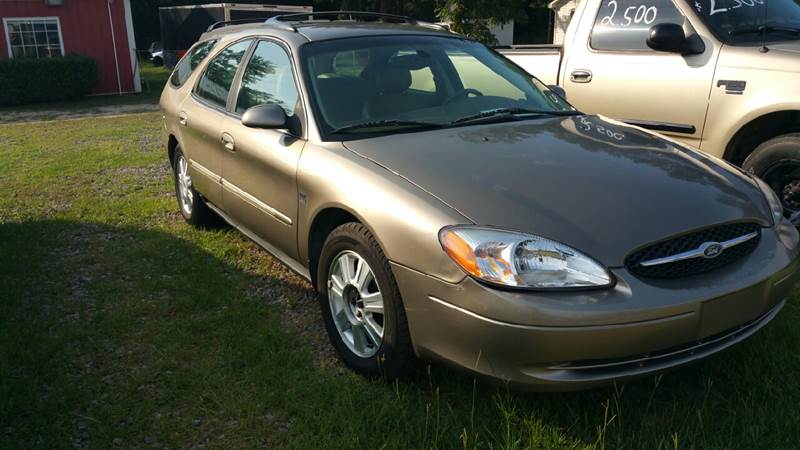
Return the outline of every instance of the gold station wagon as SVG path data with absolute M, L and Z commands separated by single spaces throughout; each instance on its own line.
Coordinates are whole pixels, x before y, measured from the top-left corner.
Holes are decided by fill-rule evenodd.
M 797 279 L 798 232 L 783 216 L 780 201 L 765 183 L 731 165 L 629 125 L 582 114 L 528 73 L 483 45 L 434 25 L 400 17 L 366 13 L 318 13 L 275 17 L 263 23 L 222 26 L 207 32 L 178 64 L 160 100 L 180 211 L 190 224 L 202 226 L 218 215 L 309 280 L 317 291 L 325 325 L 333 345 L 346 364 L 363 375 L 393 378 L 409 371 L 418 359 L 439 360 L 486 376 L 537 389 L 579 389 L 676 367 L 716 353 L 752 335 L 778 314 Z

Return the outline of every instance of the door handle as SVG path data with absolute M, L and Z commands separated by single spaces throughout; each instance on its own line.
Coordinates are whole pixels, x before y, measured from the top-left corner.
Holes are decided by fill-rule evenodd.
M 592 72 L 588 70 L 578 69 L 580 70 L 575 70 L 571 73 L 570 77 L 570 81 L 577 83 L 589 83 L 592 79 Z
M 227 133 L 223 133 L 221 137 L 221 140 L 224 146 L 228 151 L 235 152 L 235 146 L 233 137 L 231 135 Z
M 188 117 L 186 113 L 182 111 L 178 114 L 178 117 L 180 125 L 185 126 L 187 126 L 188 122 Z

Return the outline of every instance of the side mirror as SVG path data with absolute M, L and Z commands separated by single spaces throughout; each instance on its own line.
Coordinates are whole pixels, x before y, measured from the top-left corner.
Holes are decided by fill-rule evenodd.
M 663 23 L 652 26 L 649 31 L 646 41 L 647 46 L 654 50 L 658 51 L 685 54 L 698 54 L 703 52 L 705 48 L 701 40 L 697 36 L 687 37 L 682 26 L 674 23 Z
M 252 107 L 246 110 L 242 117 L 241 122 L 244 126 L 252 128 L 271 129 L 282 129 L 288 127 L 288 119 L 284 110 L 281 106 L 274 104 L 265 104 Z
M 555 85 L 548 85 L 547 88 L 553 93 L 557 95 L 563 99 L 566 100 L 567 97 L 566 92 L 562 87 Z

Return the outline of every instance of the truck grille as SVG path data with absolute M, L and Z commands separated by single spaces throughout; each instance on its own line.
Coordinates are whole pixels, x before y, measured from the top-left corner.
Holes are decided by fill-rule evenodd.
M 760 239 L 760 226 L 754 223 L 734 223 L 708 228 L 650 245 L 634 252 L 626 258 L 625 264 L 629 271 L 640 277 L 665 279 L 684 277 L 702 273 L 727 265 L 745 256 L 754 250 Z M 731 246 L 722 249 L 718 256 L 710 257 L 702 255 L 702 250 L 710 243 L 717 243 Z

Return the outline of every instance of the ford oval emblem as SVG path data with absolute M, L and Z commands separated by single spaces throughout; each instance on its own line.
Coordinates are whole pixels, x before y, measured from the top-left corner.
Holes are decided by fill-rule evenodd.
M 712 259 L 717 257 L 722 254 L 724 249 L 723 245 L 717 242 L 708 242 L 703 244 L 703 257 L 708 259 Z

